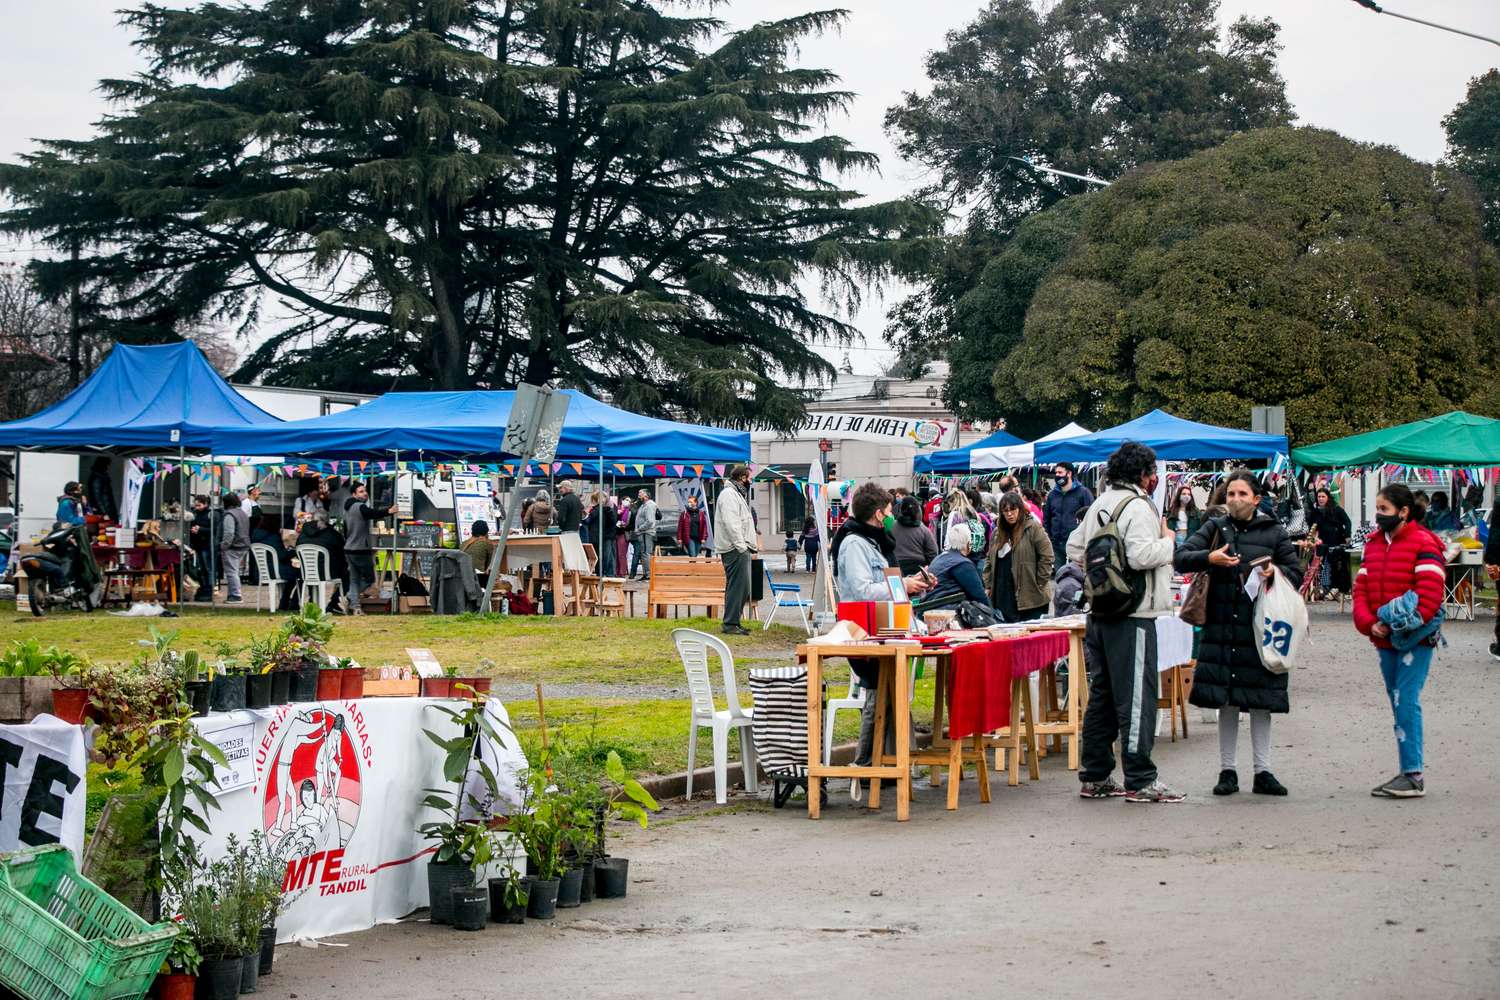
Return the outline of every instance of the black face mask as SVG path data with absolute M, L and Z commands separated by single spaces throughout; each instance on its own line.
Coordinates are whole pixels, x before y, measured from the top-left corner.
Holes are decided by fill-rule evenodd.
M 1403 522 L 1400 514 L 1377 514 L 1375 519 L 1378 527 L 1381 531 L 1388 534 L 1396 532 Z

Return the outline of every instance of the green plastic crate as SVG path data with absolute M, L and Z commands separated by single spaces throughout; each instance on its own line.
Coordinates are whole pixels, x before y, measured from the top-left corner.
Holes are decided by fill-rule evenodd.
M 138 1000 L 146 993 L 171 947 L 178 929 L 171 923 L 151 925 L 76 871 L 71 852 L 57 844 L 0 855 L 0 979 L 0 983 L 29 1000 Z

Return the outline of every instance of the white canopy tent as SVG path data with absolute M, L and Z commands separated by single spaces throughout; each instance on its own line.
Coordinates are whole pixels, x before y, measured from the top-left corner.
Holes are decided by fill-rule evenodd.
M 991 470 L 1026 467 L 1034 464 L 1035 444 L 1081 437 L 1093 432 L 1071 421 L 1065 426 L 1032 442 L 993 448 L 976 449 L 972 454 L 970 467 L 974 470 Z

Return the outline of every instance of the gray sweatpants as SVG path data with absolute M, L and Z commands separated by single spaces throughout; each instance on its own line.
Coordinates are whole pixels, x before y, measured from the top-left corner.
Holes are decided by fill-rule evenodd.
M 1085 653 L 1089 684 L 1089 702 L 1084 716 L 1079 779 L 1087 783 L 1100 782 L 1110 777 L 1116 765 L 1112 743 L 1120 740 L 1125 787 L 1130 791 L 1146 787 L 1158 778 L 1152 757 L 1159 687 L 1155 620 L 1150 618 L 1128 618 L 1118 621 L 1105 621 L 1089 616 L 1085 638 Z
M 227 598 L 237 600 L 241 598 L 241 576 L 247 551 L 228 548 L 220 550 L 221 558 L 226 584 Z

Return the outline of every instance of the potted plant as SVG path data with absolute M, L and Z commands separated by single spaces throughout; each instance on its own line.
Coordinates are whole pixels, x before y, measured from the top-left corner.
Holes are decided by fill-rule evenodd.
M 91 669 L 86 660 L 69 658 L 55 660 L 50 664 L 55 684 L 52 690 L 52 713 L 64 722 L 81 725 L 89 715 L 91 698 Z
M 315 604 L 309 602 L 299 611 L 287 617 L 276 634 L 269 642 L 276 669 L 292 673 L 290 700 L 294 702 L 310 702 L 337 698 L 336 692 L 325 697 L 320 692 L 328 689 L 319 687 L 320 680 L 326 685 L 332 681 L 322 681 L 322 669 L 329 664 L 326 647 L 334 632 L 333 618 Z
M 263 834 L 257 831 L 251 835 L 248 853 L 250 872 L 247 918 L 256 930 L 258 975 L 266 975 L 273 971 L 278 919 L 283 905 L 282 883 L 285 876 L 285 862 L 274 854 Z
M 244 974 L 244 944 L 241 929 L 241 904 L 232 863 L 225 859 L 205 865 L 193 855 L 183 855 L 176 881 L 178 891 L 173 894 L 180 911 L 180 920 L 190 934 L 201 957 L 198 972 L 198 995 L 206 1000 L 235 1000 L 241 992 Z
M 648 826 L 648 811 L 655 811 L 660 808 L 654 799 L 625 768 L 617 751 L 610 749 L 606 761 L 606 776 L 615 787 L 609 795 L 608 809 L 611 816 L 637 821 L 643 829 Z M 595 862 L 596 896 L 602 899 L 624 897 L 627 892 L 629 859 L 605 856 Z
M 341 676 L 339 697 L 344 700 L 354 700 L 363 697 L 364 670 L 353 658 L 341 657 L 337 662 L 341 671 Z
M 317 680 L 316 695 L 318 701 L 329 701 L 338 700 L 342 687 L 343 668 L 339 664 L 338 660 L 330 657 L 320 664 Z
M 514 864 L 507 864 L 504 876 L 488 879 L 491 922 L 500 923 L 519 924 L 524 923 L 528 905 L 528 881 Z
M 154 984 L 154 995 L 160 1000 L 194 1000 L 198 972 L 201 960 L 195 939 L 187 928 L 181 928 L 167 956 Z
M 431 698 L 447 698 L 451 696 L 451 690 L 453 682 L 453 674 L 448 673 L 446 669 L 443 677 L 422 677 L 420 684 L 421 696 Z M 456 674 L 456 670 L 452 673 Z
M 233 660 L 221 659 L 209 669 L 210 685 L 210 709 L 216 712 L 231 712 L 246 708 L 247 689 L 246 685 L 247 671 Z
M 419 825 L 418 831 L 437 847 L 428 866 L 430 920 L 434 923 L 453 922 L 454 889 L 475 885 L 475 873 L 489 862 L 493 855 L 492 835 L 488 828 L 490 808 L 498 793 L 494 771 L 474 754 L 476 740 L 483 738 L 498 742 L 498 736 L 481 700 L 472 700 L 457 709 L 439 705 L 429 706 L 453 721 L 457 735 L 447 736 L 427 728 L 422 733 L 444 752 L 443 776 L 452 788 L 428 788 L 422 804 L 439 812 L 440 818 Z M 479 799 L 475 789 L 475 780 L 487 798 Z
M 52 691 L 59 686 L 58 675 L 75 672 L 85 661 L 80 657 L 60 651 L 55 645 L 44 650 L 36 639 L 12 640 L 0 659 L 0 723 L 26 723 L 42 712 L 52 711 Z
M 471 821 L 469 825 L 479 828 L 474 839 L 475 848 L 471 854 L 469 880 L 464 884 L 454 885 L 451 889 L 451 922 L 455 929 L 467 931 L 481 931 L 486 925 L 490 906 L 487 884 L 479 880 L 479 874 L 492 860 L 492 835 L 486 824 L 480 821 Z
M 482 671 L 492 671 L 495 665 L 493 661 L 487 658 L 481 658 L 475 670 L 481 671 L 469 676 L 457 676 L 457 668 L 454 669 L 451 694 L 456 697 L 487 696 L 491 692 L 492 677 Z
M 545 768 L 533 766 L 527 770 L 523 784 L 524 800 L 521 808 L 509 818 L 508 829 L 518 838 L 526 853 L 531 878 L 527 887 L 528 915 L 534 919 L 550 919 L 554 916 L 563 874 L 566 868 L 563 858 L 564 845 L 564 828 L 561 822 L 561 795 L 551 783 Z

